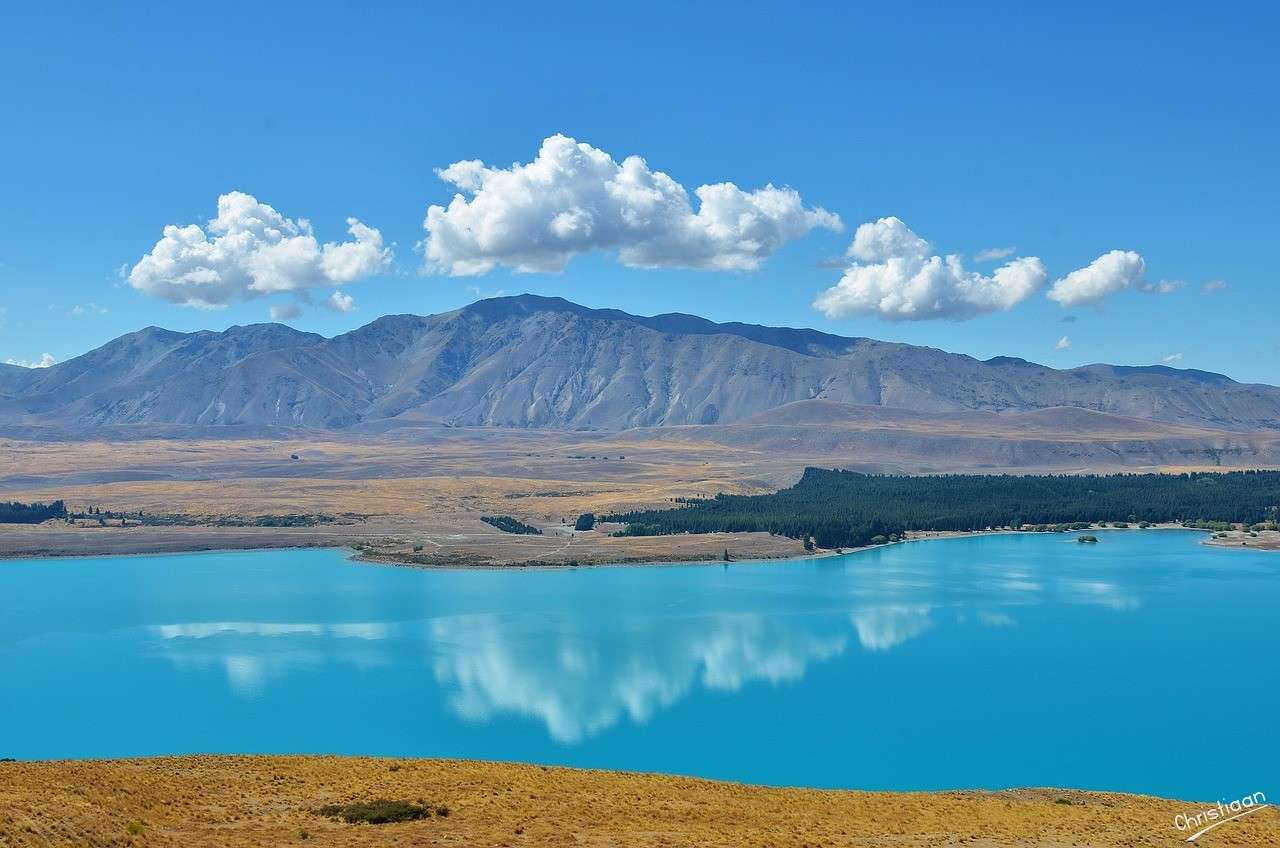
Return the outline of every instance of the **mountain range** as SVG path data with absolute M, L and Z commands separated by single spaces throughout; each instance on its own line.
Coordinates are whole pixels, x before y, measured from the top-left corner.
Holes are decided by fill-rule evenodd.
M 999 413 L 1071 408 L 1155 422 L 1239 431 L 1280 430 L 1280 387 L 1238 383 L 1220 374 L 1161 366 L 1131 367 L 1100 364 L 1060 370 L 1007 356 L 983 360 L 930 348 L 795 329 L 715 322 L 681 313 L 644 317 L 607 309 L 590 309 L 559 298 L 525 295 L 482 300 L 452 312 L 429 316 L 391 315 L 331 339 L 272 323 L 236 327 L 220 332 L 183 333 L 152 327 L 122 336 L 82 356 L 39 370 L 0 365 L 0 424 L 86 428 L 109 425 L 239 425 L 341 429 L 408 424 L 602 430 L 681 425 L 733 425 L 803 400 L 924 413 Z

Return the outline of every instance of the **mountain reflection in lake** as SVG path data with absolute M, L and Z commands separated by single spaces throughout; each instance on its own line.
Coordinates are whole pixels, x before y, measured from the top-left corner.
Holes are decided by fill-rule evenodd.
M 426 571 L 352 565 L 335 552 L 299 551 L 8 563 L 0 570 L 0 672 L 24 684 L 0 693 L 0 755 L 31 757 L 127 755 L 191 751 L 288 751 L 460 756 L 677 772 L 769 783 L 911 789 L 959 786 L 1062 785 L 1212 797 L 1211 774 L 1260 780 L 1278 745 L 1266 738 L 1226 739 L 1191 769 L 1170 742 L 1203 726 L 1248 728 L 1280 708 L 1277 677 L 1213 647 L 1226 642 L 1275 651 L 1278 636 L 1267 624 L 1280 594 L 1280 556 L 1205 549 L 1190 532 L 1116 532 L 1087 547 L 1063 535 L 997 536 L 902 545 L 845 556 L 790 563 L 504 572 Z M 1230 678 L 1239 697 L 1221 698 L 1187 684 L 1186 670 L 1207 663 Z

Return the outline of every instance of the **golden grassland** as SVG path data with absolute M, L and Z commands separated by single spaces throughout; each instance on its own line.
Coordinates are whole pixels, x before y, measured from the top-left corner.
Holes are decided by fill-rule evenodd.
M 777 789 L 665 776 L 464 761 L 320 757 L 200 757 L 0 764 L 0 845 L 5 848 L 59 846 L 167 846 L 237 848 L 244 846 L 638 846 L 761 846 L 878 846 L 882 848 L 1037 846 L 1045 848 L 1185 845 L 1186 834 L 1173 827 L 1175 814 L 1196 812 L 1205 805 L 1129 795 L 1056 790 L 989 792 L 891 793 Z M 349 824 L 317 813 L 323 805 L 382 798 L 409 801 L 448 811 L 419 821 L 389 824 Z M 1280 838 L 1280 815 L 1271 808 L 1219 828 L 1199 840 L 1199 845 L 1274 846 Z
M 569 433 L 473 431 L 419 445 L 374 438 L 283 440 L 152 440 L 117 442 L 32 442 L 0 438 L 0 468 L 12 470 L 0 480 L 0 497 L 35 499 L 63 498 L 74 507 L 103 503 L 111 508 L 207 516 L 315 512 L 375 514 L 426 518 L 452 512 L 491 513 L 503 509 L 548 516 L 662 503 L 673 497 L 708 496 L 720 491 L 747 492 L 768 491 L 803 468 L 801 460 L 774 461 L 747 451 L 707 445 L 615 445 L 603 437 L 580 445 Z
M 75 511 L 95 506 L 106 511 L 187 516 L 201 526 L 78 526 L 0 526 L 0 556 L 40 556 L 299 546 L 358 546 L 366 559 L 434 565 L 587 564 L 716 559 L 727 551 L 735 559 L 799 556 L 800 543 L 764 534 L 712 534 L 706 537 L 610 538 L 606 532 L 568 533 L 575 517 L 582 512 L 604 513 L 671 504 L 673 499 L 771 491 L 794 482 L 806 465 L 845 466 L 871 463 L 875 456 L 807 450 L 803 439 L 783 449 L 709 441 L 695 428 L 616 434 L 438 428 L 383 436 L 319 433 L 275 438 L 37 441 L 0 437 L 0 498 L 25 501 L 63 499 Z M 211 527 L 223 518 L 324 514 L 340 521 L 301 527 Z M 482 515 L 510 515 L 545 530 L 545 536 L 512 536 L 479 521 Z M 1247 539 L 1247 546 L 1268 547 L 1261 540 Z
M 0 526 L 0 555 L 35 556 L 320 545 L 361 547 L 369 558 L 449 565 L 494 565 L 534 562 L 595 564 L 616 561 L 718 559 L 726 548 L 736 558 L 793 556 L 801 551 L 798 542 L 760 535 L 633 541 L 609 538 L 606 532 L 567 534 L 577 514 L 667 504 L 675 497 L 706 497 L 721 491 L 748 493 L 770 491 L 801 473 L 800 463 L 753 460 L 751 452 L 710 446 L 616 445 L 608 437 L 521 431 L 444 433 L 413 443 L 374 437 L 173 441 L 164 439 L 114 442 L 33 442 L 0 438 L 0 466 L 12 471 L 0 479 L 0 497 L 26 501 L 64 499 L 73 511 L 95 506 L 106 511 L 188 516 L 210 521 L 226 517 L 321 514 L 339 517 L 343 523 L 300 528 L 112 526 Z M 549 530 L 545 537 L 505 534 L 478 520 L 484 515 L 510 515 Z

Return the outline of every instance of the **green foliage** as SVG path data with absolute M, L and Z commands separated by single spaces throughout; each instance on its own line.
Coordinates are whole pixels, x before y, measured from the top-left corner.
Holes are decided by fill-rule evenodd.
M 584 531 L 593 530 L 595 523 L 595 516 L 590 513 L 584 513 L 579 516 L 575 522 L 574 529 L 578 531 Z M 662 535 L 656 533 L 642 535 Z
M 343 805 L 332 804 L 319 808 L 318 813 L 331 818 L 338 818 L 348 823 L 380 824 L 418 820 L 430 817 L 432 813 L 431 807 L 400 800 L 377 799 L 365 802 L 355 802 Z M 444 811 L 437 815 L 448 815 Z
M 542 530 L 522 522 L 510 516 L 482 516 L 480 520 L 506 533 L 526 535 L 542 535 Z
M 907 530 L 970 531 L 1001 527 L 1031 527 L 1040 532 L 1080 530 L 1122 516 L 1151 523 L 1178 521 L 1207 529 L 1231 529 L 1232 523 L 1273 521 L 1280 517 L 1280 472 L 1266 471 L 1164 475 L 980 475 L 894 476 L 808 468 L 796 486 L 765 496 L 720 495 L 673 509 L 626 513 L 606 517 L 628 525 L 619 535 L 645 536 L 689 532 L 769 532 L 797 539 L 812 537 L 820 548 L 865 546 L 878 536 L 902 535 Z
M 38 503 L 25 504 L 18 502 L 0 502 L 0 523 L 37 524 L 52 518 L 66 518 L 68 514 L 63 500 L 58 500 L 48 504 Z
M 1235 528 L 1233 522 L 1218 521 L 1192 520 L 1183 522 L 1184 526 L 1195 529 L 1203 529 L 1220 532 L 1234 530 Z

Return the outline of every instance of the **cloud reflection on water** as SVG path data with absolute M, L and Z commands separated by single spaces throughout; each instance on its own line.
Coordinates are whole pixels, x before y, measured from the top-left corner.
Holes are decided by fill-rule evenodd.
M 818 636 L 780 620 L 754 613 L 635 622 L 604 633 L 582 632 L 566 621 L 549 634 L 535 632 L 531 621 L 487 615 L 434 619 L 431 630 L 438 656 L 433 668 L 437 681 L 453 690 L 449 701 L 460 716 L 484 722 L 503 712 L 539 718 L 555 740 L 572 743 L 613 725 L 624 715 L 637 724 L 646 722 L 657 709 L 671 705 L 698 684 L 709 690 L 736 691 L 753 680 L 776 684 L 801 679 L 809 663 L 835 657 L 845 650 L 845 636 Z
M 890 652 L 944 624 L 973 625 L 1006 630 L 1019 624 L 1012 611 L 1039 603 L 1100 606 L 1117 613 L 1137 609 L 1140 602 L 1130 589 L 1086 571 L 1052 576 L 1027 566 L 1006 563 L 950 569 L 936 561 L 867 557 L 827 574 L 832 594 L 819 605 L 811 594 L 770 594 L 764 581 L 753 584 L 755 611 L 722 611 L 715 596 L 689 594 L 689 614 L 673 616 L 640 606 L 613 616 L 575 615 L 572 604 L 538 614 L 503 611 L 438 617 L 411 622 L 289 623 L 240 621 L 174 623 L 148 627 L 159 654 L 182 669 L 219 669 L 235 693 L 251 697 L 287 674 L 343 665 L 361 668 L 389 667 L 434 679 L 451 711 L 467 721 L 485 723 L 503 716 L 523 716 L 540 722 L 554 741 L 576 743 L 626 720 L 640 725 L 696 690 L 735 692 L 751 684 L 781 685 L 801 680 L 811 666 L 845 654 L 851 630 L 863 652 Z

